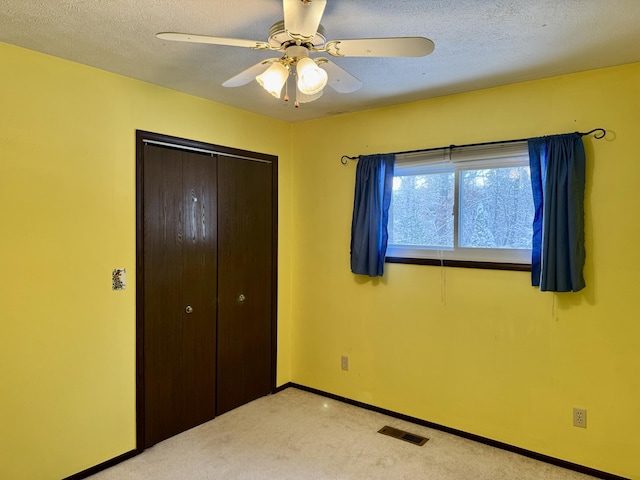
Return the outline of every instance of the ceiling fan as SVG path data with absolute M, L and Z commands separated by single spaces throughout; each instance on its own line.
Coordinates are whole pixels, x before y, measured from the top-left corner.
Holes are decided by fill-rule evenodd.
M 434 43 L 425 37 L 399 37 L 340 40 L 327 40 L 325 29 L 320 23 L 328 0 L 283 0 L 284 20 L 271 25 L 267 42 L 204 35 L 170 32 L 162 32 L 155 35 L 161 39 L 176 41 L 242 47 L 260 50 L 270 50 L 284 52 L 282 56 L 261 61 L 224 82 L 224 87 L 237 87 L 245 85 L 254 79 L 266 90 L 275 97 L 279 99 L 290 75 L 295 77 L 296 93 L 295 106 L 318 99 L 322 95 L 324 87 L 328 85 L 340 93 L 351 93 L 361 88 L 362 82 L 326 57 L 311 58 L 309 53 L 325 53 L 335 57 L 419 57 L 429 55 L 434 49 Z M 283 99 L 288 100 L 288 92 Z

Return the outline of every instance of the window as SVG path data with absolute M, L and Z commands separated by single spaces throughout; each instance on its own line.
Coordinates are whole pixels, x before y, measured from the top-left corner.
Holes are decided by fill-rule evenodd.
M 387 259 L 417 259 L 454 260 L 466 262 L 500 263 L 528 265 L 531 260 L 531 245 L 534 210 L 529 168 L 527 142 L 518 142 L 457 148 L 396 155 L 392 196 L 389 214 L 389 245 L 387 251 Z

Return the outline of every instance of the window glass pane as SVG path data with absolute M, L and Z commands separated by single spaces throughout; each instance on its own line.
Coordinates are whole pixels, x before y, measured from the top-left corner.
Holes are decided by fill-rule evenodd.
M 467 248 L 488 248 L 531 249 L 531 235 L 534 212 L 529 167 L 522 166 L 518 167 L 482 169 L 460 171 L 459 246 Z
M 453 218 L 454 186 L 455 176 L 453 172 L 399 176 L 394 177 L 392 196 L 389 219 L 389 243 L 403 245 L 418 245 L 436 248 L 453 248 L 454 226 Z

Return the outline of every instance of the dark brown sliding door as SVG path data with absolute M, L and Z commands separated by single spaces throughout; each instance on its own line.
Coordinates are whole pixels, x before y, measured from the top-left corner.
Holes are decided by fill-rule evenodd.
M 276 242 L 276 157 L 234 150 L 225 155 L 226 147 L 210 147 L 222 149 L 220 154 L 197 153 L 194 149 L 206 149 L 209 145 L 138 131 L 138 194 L 137 357 L 138 361 L 137 412 L 138 449 L 144 449 L 245 403 L 268 394 L 275 388 Z

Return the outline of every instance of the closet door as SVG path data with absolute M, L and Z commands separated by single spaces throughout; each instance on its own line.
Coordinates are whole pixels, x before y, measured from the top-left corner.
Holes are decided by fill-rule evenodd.
M 215 157 L 191 152 L 145 145 L 143 171 L 144 305 L 143 352 L 144 374 L 144 448 L 213 418 L 215 414 L 217 250 L 217 206 L 216 197 L 217 177 Z
M 220 156 L 218 162 L 218 309 L 217 415 L 225 412 L 271 392 L 272 352 L 272 308 L 273 228 L 272 163 L 252 161 Z

